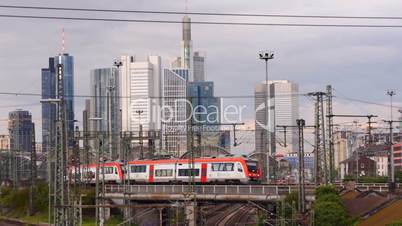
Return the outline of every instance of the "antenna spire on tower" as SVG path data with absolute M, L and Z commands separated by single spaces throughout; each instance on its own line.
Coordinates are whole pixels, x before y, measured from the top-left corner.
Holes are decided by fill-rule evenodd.
M 62 38 L 61 43 L 61 54 L 64 54 L 65 52 L 65 35 L 64 26 L 62 29 L 62 35 L 61 33 Z
M 188 0 L 185 0 L 185 10 L 187 16 L 188 10 Z

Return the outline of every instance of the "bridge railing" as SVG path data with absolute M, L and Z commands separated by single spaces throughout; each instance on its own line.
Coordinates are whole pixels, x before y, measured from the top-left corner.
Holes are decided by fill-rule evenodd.
M 197 194 L 214 195 L 284 195 L 289 193 L 293 191 L 297 191 L 297 186 L 277 185 L 195 185 L 194 190 Z M 124 193 L 126 192 L 130 194 L 181 194 L 188 193 L 189 189 L 188 185 L 182 184 L 184 185 L 105 185 L 106 193 Z M 307 188 L 306 192 L 313 192 L 313 188 Z

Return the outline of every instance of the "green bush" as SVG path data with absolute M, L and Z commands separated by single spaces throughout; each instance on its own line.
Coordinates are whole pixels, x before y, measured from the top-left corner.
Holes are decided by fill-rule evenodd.
M 328 194 L 333 194 L 338 195 L 338 191 L 337 191 L 335 186 L 331 185 L 324 185 L 322 186 L 321 186 L 317 188 L 316 187 L 315 193 L 316 199 L 317 199 L 322 196 Z
M 350 221 L 347 215 L 346 210 L 342 203 L 341 198 L 335 186 L 331 185 L 325 185 L 317 188 L 315 192 L 316 197 L 316 201 L 313 208 L 314 210 L 315 221 L 315 225 L 320 226 L 345 226 L 350 225 Z
M 337 203 L 341 205 L 342 205 L 341 197 L 337 194 L 330 193 L 328 194 L 324 194 L 317 197 L 316 200 L 318 202 L 332 202 Z
M 321 201 L 317 201 L 314 206 L 315 220 L 315 225 L 318 226 L 347 226 L 348 224 L 348 218 L 345 209 L 341 204 L 335 202 Z

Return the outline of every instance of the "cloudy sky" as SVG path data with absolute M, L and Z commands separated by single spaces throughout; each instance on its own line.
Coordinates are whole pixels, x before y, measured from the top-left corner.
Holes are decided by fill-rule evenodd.
M 402 106 L 399 86 L 402 84 L 402 28 L 360 28 L 233 26 L 205 25 L 192 25 L 193 49 L 204 51 L 207 56 L 207 79 L 215 82 L 216 96 L 253 95 L 254 86 L 264 79 L 264 64 L 256 56 L 261 49 L 269 49 L 275 51 L 275 59 L 270 62 L 270 77 L 274 79 L 287 79 L 300 84 L 300 93 L 315 91 L 324 91 L 325 85 L 330 84 L 335 88 L 335 113 L 350 114 L 377 114 L 384 118 L 388 117 L 389 109 L 385 106 L 372 105 L 344 99 L 346 97 L 388 105 L 389 99 L 385 94 L 387 89 L 396 89 L 395 105 Z M 104 22 L 0 18 L 0 92 L 24 92 L 41 93 L 40 69 L 47 66 L 48 57 L 57 55 L 61 48 L 61 30 L 64 26 L 66 34 L 66 51 L 75 57 L 75 94 L 89 94 L 89 71 L 94 68 L 111 66 L 114 59 L 123 54 L 136 55 L 140 60 L 151 54 L 161 55 L 166 66 L 172 58 L 178 55 L 180 50 L 181 24 L 118 23 Z M 251 0 L 247 1 L 235 0 L 188 0 L 189 11 L 207 12 L 318 15 L 373 16 L 402 16 L 400 12 L 402 2 L 394 0 L 343 0 L 333 1 L 313 0 L 309 1 L 291 0 L 274 1 Z M 0 1 L 0 5 L 20 5 L 66 7 L 81 7 L 111 9 L 184 11 L 185 7 L 185 0 L 143 0 L 109 1 L 103 0 L 81 1 L 74 0 L 66 1 L 33 0 L 29 1 Z M 402 21 L 379 20 L 320 20 L 304 19 L 209 17 L 192 16 L 192 20 L 280 23 L 307 23 L 402 24 Z M 27 97 L 0 95 L 0 132 L 5 133 L 7 128 L 6 121 L 8 112 L 17 108 L 31 110 L 37 125 L 37 131 L 40 131 L 40 110 L 39 97 Z M 162 19 L 181 20 L 181 15 L 166 16 L 138 14 L 111 14 L 72 12 L 54 12 L 27 10 L 0 9 L 0 14 L 15 14 L 98 17 L 137 19 Z M 253 98 L 229 98 L 228 103 L 244 104 L 249 106 L 243 121 L 253 122 Z M 311 100 L 301 96 L 301 116 L 310 123 L 313 116 Z M 75 111 L 80 121 L 83 107 L 83 99 L 76 99 Z

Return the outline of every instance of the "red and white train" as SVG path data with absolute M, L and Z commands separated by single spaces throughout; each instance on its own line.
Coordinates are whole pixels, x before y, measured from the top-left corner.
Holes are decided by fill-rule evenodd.
M 128 162 L 126 170 L 121 163 L 116 162 L 104 163 L 99 166 L 99 179 L 109 183 L 121 183 L 125 180 L 129 180 L 132 183 L 179 183 L 188 182 L 192 170 L 195 183 L 242 183 L 259 182 L 261 178 L 261 171 L 256 160 L 249 159 L 242 157 L 213 157 L 211 158 L 198 158 L 194 159 L 194 167 L 189 167 L 189 159 L 173 159 L 151 160 L 136 160 Z M 82 166 L 81 169 L 82 180 L 91 183 L 95 183 L 96 167 L 98 167 L 95 164 L 87 166 Z

